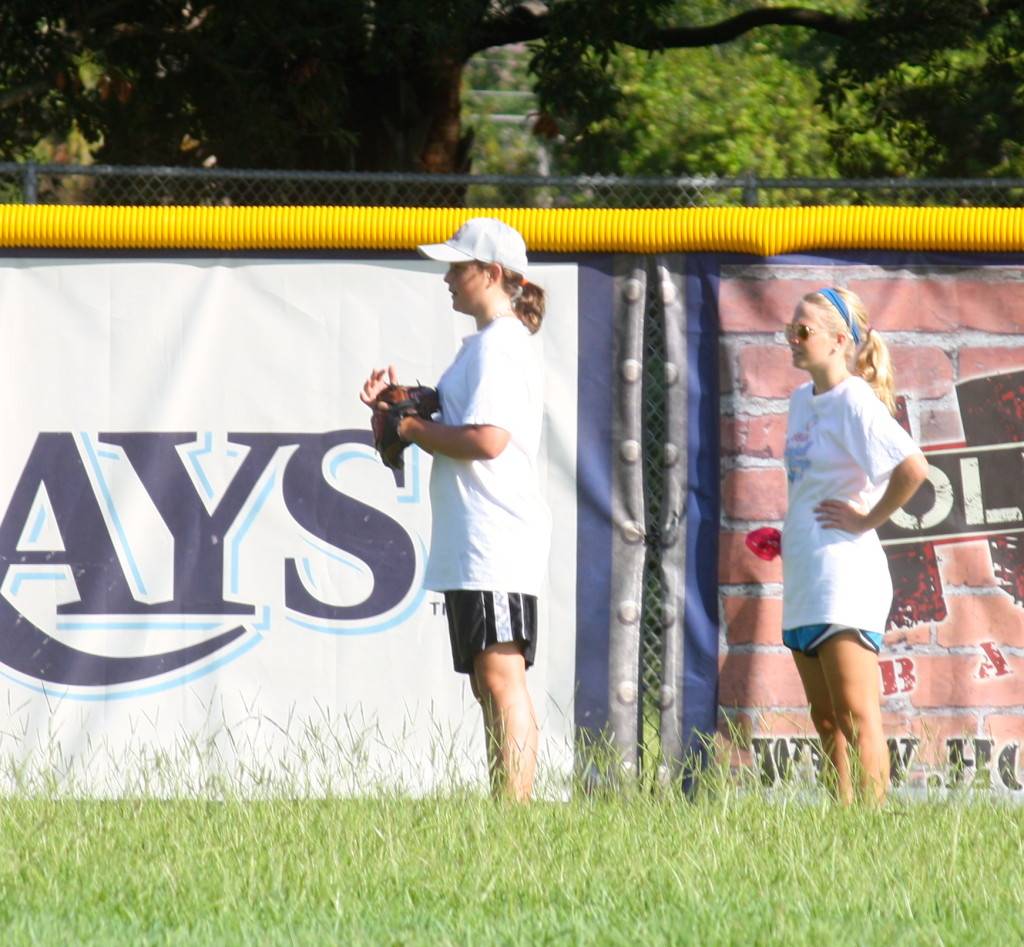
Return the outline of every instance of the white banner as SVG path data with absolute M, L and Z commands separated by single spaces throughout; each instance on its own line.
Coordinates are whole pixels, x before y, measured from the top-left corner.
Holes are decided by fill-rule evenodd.
M 0 263 L 0 406 L 4 444 L 0 459 L 0 666 L 2 779 L 13 788 L 55 775 L 68 790 L 92 793 L 291 790 L 308 793 L 357 791 L 381 784 L 422 791 L 452 780 L 485 780 L 481 718 L 465 678 L 453 672 L 440 596 L 420 586 L 430 536 L 429 455 L 412 448 L 401 479 L 383 467 L 368 444 L 368 412 L 356 395 L 370 368 L 393 363 L 401 380 L 433 385 L 474 323 L 453 311 L 438 265 L 411 259 L 12 257 Z M 542 724 L 542 765 L 556 778 L 572 766 L 576 624 L 576 518 L 577 266 L 537 264 L 531 276 L 548 290 L 548 316 L 538 337 L 544 353 L 548 410 L 541 464 L 554 521 L 549 584 L 541 598 L 539 653 L 528 680 Z

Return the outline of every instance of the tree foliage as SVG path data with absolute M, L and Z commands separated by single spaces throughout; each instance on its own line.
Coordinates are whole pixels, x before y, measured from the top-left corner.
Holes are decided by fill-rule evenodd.
M 820 103 L 820 75 L 824 64 L 832 60 L 831 44 L 815 33 L 775 28 L 756 31 L 725 45 L 650 53 L 627 48 L 612 56 L 608 75 L 616 85 L 612 103 L 605 115 L 592 116 L 587 123 L 567 121 L 556 151 L 559 169 L 634 175 L 704 175 L 737 176 L 752 172 L 762 177 L 823 176 L 837 173 L 831 140 L 835 125 Z M 707 2 L 703 5 L 708 14 L 728 12 L 728 4 Z
M 467 56 L 471 30 L 489 5 L 481 0 L 391 0 L 355 2 L 328 0 L 216 0 L 194 4 L 180 0 L 99 0 L 91 4 L 68 4 L 47 0 L 8 0 L 0 14 L 0 147 L 7 156 L 26 152 L 43 135 L 65 136 L 73 124 L 98 145 L 98 160 L 163 164 L 198 164 L 215 158 L 224 165 L 305 168 L 407 168 L 417 162 L 429 166 L 429 147 L 449 134 L 454 155 L 460 146 L 457 125 L 453 131 L 440 126 L 450 117 L 447 98 Z
M 960 177 L 987 176 L 1024 176 L 1024 149 L 1020 135 L 1024 124 L 1024 14 L 1018 2 L 999 0 L 934 0 L 925 4 L 904 0 L 867 0 L 864 14 L 889 24 L 916 23 L 916 29 L 882 28 L 876 38 L 838 47 L 835 67 L 825 75 L 825 100 L 836 124 L 835 142 L 838 170 L 852 176 L 897 175 Z
M 596 109 L 578 105 L 584 90 L 574 88 L 570 67 L 551 65 L 538 84 L 542 102 L 560 133 L 556 150 L 560 169 L 638 174 L 698 174 L 780 176 L 1024 176 L 1024 151 L 1019 130 L 1024 126 L 1024 17 L 1016 3 L 988 0 L 938 0 L 925 4 L 904 0 L 837 0 L 821 10 L 836 17 L 828 30 L 770 26 L 706 48 L 670 49 L 653 56 L 622 46 L 610 56 L 600 77 L 591 73 L 585 82 L 601 88 Z M 736 0 L 678 2 L 668 14 L 696 23 L 728 21 L 747 6 Z
M 542 111 L 538 131 L 558 135 L 561 168 L 633 173 L 884 174 L 1024 174 L 1019 136 L 1022 116 L 1022 16 L 1015 0 L 814 0 L 810 7 L 772 7 L 749 0 L 386 0 L 154 0 L 99 0 L 87 5 L 45 0 L 8 0 L 0 6 L 0 156 L 13 159 L 33 153 L 42 139 L 84 135 L 98 160 L 131 163 L 330 169 L 459 171 L 470 169 L 472 135 L 461 123 L 461 78 L 466 65 L 480 50 L 529 43 L 531 76 Z

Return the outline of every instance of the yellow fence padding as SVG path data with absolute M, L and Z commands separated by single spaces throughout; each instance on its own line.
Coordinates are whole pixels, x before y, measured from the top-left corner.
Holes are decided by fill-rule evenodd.
M 532 252 L 619 252 L 645 254 L 671 252 L 737 252 L 761 256 L 822 249 L 863 249 L 1008 252 L 1024 250 L 1024 208 L 849 207 L 837 206 L 774 208 L 604 209 L 344 207 L 165 207 L 0 205 L 0 248 L 271 250 L 403 250 L 448 238 L 462 221 L 474 216 L 498 216 L 520 230 Z

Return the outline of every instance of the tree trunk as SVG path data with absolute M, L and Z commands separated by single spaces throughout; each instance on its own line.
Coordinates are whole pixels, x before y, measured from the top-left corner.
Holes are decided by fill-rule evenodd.
M 424 172 L 442 174 L 467 173 L 469 169 L 469 148 L 472 136 L 463 134 L 461 126 L 461 82 L 464 62 L 453 56 L 439 57 L 435 54 L 401 72 L 378 77 L 376 93 L 354 110 L 352 131 L 356 134 L 358 143 L 354 157 L 355 167 L 362 171 Z M 465 187 L 443 186 L 440 181 L 438 187 L 407 194 L 399 190 L 388 195 L 393 203 L 463 204 L 465 200 Z M 360 84 L 365 87 L 365 76 Z
M 433 173 L 467 173 L 469 169 L 469 146 L 471 136 L 461 134 L 461 83 L 464 64 L 450 59 L 438 65 L 433 85 L 425 91 L 426 104 L 430 122 L 419 158 L 419 163 L 425 171 Z

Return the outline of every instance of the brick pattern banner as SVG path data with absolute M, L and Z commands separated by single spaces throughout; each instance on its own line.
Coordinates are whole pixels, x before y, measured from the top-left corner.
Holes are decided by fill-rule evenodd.
M 736 762 L 756 766 L 766 784 L 776 783 L 792 770 L 817 768 L 822 759 L 794 663 L 781 641 L 782 573 L 780 560 L 765 562 L 750 553 L 743 542 L 748 529 L 781 524 L 787 503 L 783 456 L 788 396 L 808 375 L 793 368 L 782 329 L 802 296 L 823 286 L 845 286 L 864 299 L 874 329 L 883 333 L 893 355 L 901 416 L 929 459 L 930 478 L 911 502 L 880 533 L 890 561 L 895 593 L 880 664 L 883 711 L 893 764 L 893 781 L 915 787 L 948 787 L 978 782 L 1024 797 L 1024 433 L 1024 259 L 1004 257 L 867 254 L 859 258 L 791 257 L 711 262 L 721 331 L 720 362 L 722 503 L 720 549 L 720 729 Z

